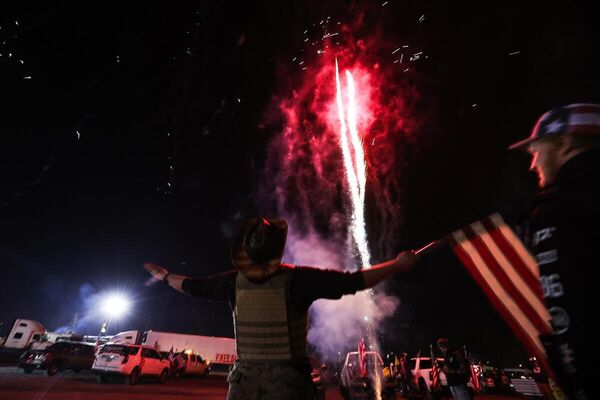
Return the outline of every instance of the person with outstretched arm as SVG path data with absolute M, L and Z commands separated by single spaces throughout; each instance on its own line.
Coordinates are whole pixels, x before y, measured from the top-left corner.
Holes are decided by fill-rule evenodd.
M 203 299 L 229 302 L 232 307 L 238 359 L 228 377 L 229 388 L 227 400 L 275 399 L 304 400 L 313 398 L 311 367 L 306 354 L 309 306 L 317 299 L 337 299 L 374 286 L 397 273 L 406 273 L 413 269 L 417 258 L 414 251 L 403 251 L 395 258 L 371 267 L 354 272 L 343 272 L 282 263 L 287 233 L 287 224 L 285 220 L 260 217 L 243 221 L 234 238 L 231 253 L 235 269 L 219 275 L 196 278 L 171 273 L 166 269 L 148 262 L 143 266 L 155 279 L 163 281 L 176 290 Z

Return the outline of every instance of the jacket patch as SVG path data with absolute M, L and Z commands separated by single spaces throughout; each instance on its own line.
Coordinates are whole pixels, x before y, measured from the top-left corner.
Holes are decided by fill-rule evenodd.
M 558 260 L 558 254 L 556 249 L 555 249 L 544 252 L 538 253 L 536 256 L 539 266 L 555 262 Z
M 540 281 L 544 298 L 556 298 L 561 297 L 564 293 L 563 285 L 560 281 L 560 274 L 552 274 L 550 275 L 544 275 L 540 277 Z
M 570 325 L 570 320 L 569 316 L 567 312 L 564 308 L 560 307 L 552 307 L 549 309 L 552 319 L 552 325 L 557 334 L 561 334 L 565 332 L 569 329 Z
M 533 235 L 532 246 L 536 246 L 541 242 L 550 239 L 556 228 L 554 227 L 549 227 L 536 231 Z

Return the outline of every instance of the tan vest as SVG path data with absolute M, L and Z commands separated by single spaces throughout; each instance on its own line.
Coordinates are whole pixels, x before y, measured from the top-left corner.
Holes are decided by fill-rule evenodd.
M 241 273 L 237 273 L 236 284 L 236 305 L 234 311 L 234 324 L 236 332 L 236 340 L 237 352 L 239 360 L 244 361 L 268 363 L 273 362 L 284 362 L 306 357 L 308 315 L 307 311 L 300 314 L 294 311 L 289 301 L 289 292 L 292 269 L 283 265 L 267 282 L 256 284 L 251 282 Z

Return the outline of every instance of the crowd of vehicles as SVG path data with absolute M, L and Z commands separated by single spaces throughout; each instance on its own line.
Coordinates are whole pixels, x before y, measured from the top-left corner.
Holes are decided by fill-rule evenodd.
M 36 370 L 44 370 L 50 377 L 65 369 L 75 372 L 90 369 L 101 383 L 117 376 L 129 384 L 137 384 L 141 378 L 152 377 L 163 383 L 168 376 L 206 376 L 217 366 L 230 367 L 236 360 L 235 339 L 154 331 L 125 331 L 112 336 L 90 336 L 49 332 L 38 322 L 25 319 L 17 319 L 0 347 L 0 351 L 7 350 L 20 355 L 17 364 L 27 375 Z M 398 393 L 404 397 L 431 400 L 450 396 L 446 378 L 443 372 L 443 358 L 435 358 L 437 385 L 433 386 L 433 366 L 431 357 L 418 356 L 408 359 L 403 369 L 393 365 L 385 366 L 379 352 L 368 351 L 363 354 L 363 370 L 359 369 L 359 352 L 348 352 L 339 370 L 320 363 L 316 358 L 311 358 L 312 370 L 311 375 L 317 397 L 324 400 L 326 384 L 338 384 L 343 397 L 348 400 L 359 398 L 376 398 L 375 391 L 380 391 L 382 399 L 395 399 Z M 499 393 L 524 395 L 533 397 L 542 396 L 530 370 L 522 368 L 498 370 L 494 368 L 480 368 L 478 375 L 480 391 L 484 393 Z M 471 380 L 468 385 L 472 391 L 474 386 Z
M 96 374 L 100 383 L 112 377 L 124 377 L 129 384 L 135 384 L 143 377 L 155 377 L 162 383 L 169 375 L 177 377 L 187 375 L 205 377 L 210 373 L 213 367 L 229 367 L 236 361 L 235 339 L 154 331 L 139 332 L 135 330 L 122 332 L 112 336 L 90 336 L 46 331 L 42 324 L 31 320 L 17 319 L 0 349 L 8 353 L 19 355 L 17 364 L 25 373 L 29 374 L 36 370 L 44 370 L 50 377 L 63 370 L 77 371 L 90 370 Z

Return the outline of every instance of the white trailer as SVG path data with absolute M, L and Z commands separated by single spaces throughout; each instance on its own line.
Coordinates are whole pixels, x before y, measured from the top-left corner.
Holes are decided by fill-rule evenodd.
M 4 344 L 5 347 L 10 348 L 23 349 L 29 347 L 30 343 L 34 341 L 38 341 L 46 332 L 46 330 L 42 324 L 36 321 L 24 319 L 17 319 L 14 324 Z
M 172 349 L 175 352 L 189 352 L 200 355 L 203 359 L 208 361 L 212 364 L 233 364 L 237 358 L 235 339 L 231 338 L 184 334 L 154 331 L 150 330 L 145 332 L 142 336 L 140 343 L 156 347 L 161 352 L 168 352 Z
M 127 331 L 118 333 L 110 338 L 109 341 L 116 344 L 138 344 L 139 335 L 139 331 L 135 330 Z

